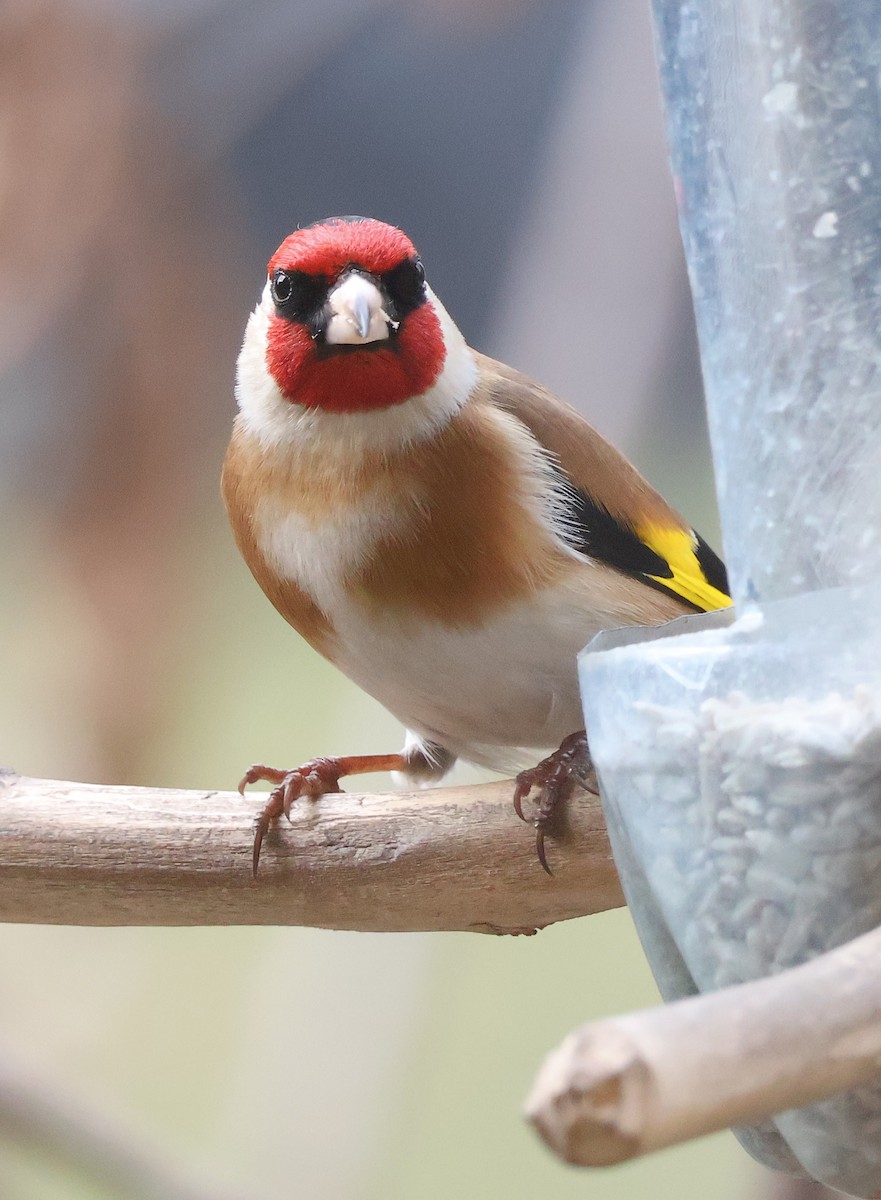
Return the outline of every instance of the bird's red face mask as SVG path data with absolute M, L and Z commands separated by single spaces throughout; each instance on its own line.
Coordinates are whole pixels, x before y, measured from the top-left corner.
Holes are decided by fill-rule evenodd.
M 296 231 L 285 240 L 268 264 L 269 283 L 274 311 L 270 319 L 266 355 L 267 366 L 286 399 L 296 404 L 340 413 L 368 411 L 398 405 L 430 388 L 440 373 L 446 353 L 440 321 L 427 292 L 423 268 L 413 245 L 402 231 L 374 219 L 336 218 Z

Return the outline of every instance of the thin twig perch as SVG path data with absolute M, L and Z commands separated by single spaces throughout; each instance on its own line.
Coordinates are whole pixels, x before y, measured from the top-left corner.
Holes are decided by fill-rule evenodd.
M 565 837 L 547 840 L 554 877 L 548 879 L 536 860 L 534 832 L 514 816 L 511 782 L 378 795 L 338 794 L 295 804 L 292 826 L 283 821 L 266 839 L 258 879 L 250 876 L 254 817 L 265 798 L 234 793 L 102 786 L 32 779 L 9 772 L 0 776 L 0 921 L 86 925 L 199 925 L 272 924 L 380 931 L 457 930 L 524 934 L 561 920 L 623 905 L 598 798 L 581 792 L 568 804 Z
M 568 1162 L 588 1166 L 608 1165 L 731 1126 L 755 1124 L 776 1113 L 810 1104 L 864 1084 L 881 1074 L 881 1023 L 878 1018 L 881 993 L 881 928 L 805 964 L 769 978 L 585 1026 L 571 1034 L 545 1061 L 527 1103 L 527 1114 L 549 1146 Z

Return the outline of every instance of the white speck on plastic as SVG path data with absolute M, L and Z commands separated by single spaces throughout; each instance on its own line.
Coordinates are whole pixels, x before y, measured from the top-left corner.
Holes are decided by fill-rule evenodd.
M 834 210 L 830 210 L 823 213 L 816 222 L 813 228 L 813 237 L 820 239 L 829 239 L 837 236 L 838 232 L 838 215 Z
M 743 634 L 750 634 L 761 628 L 764 623 L 765 619 L 763 612 L 759 609 L 755 609 L 747 612 L 736 621 L 731 631 Z
M 770 89 L 762 98 L 762 105 L 766 113 L 770 117 L 792 113 L 796 110 L 798 97 L 798 86 L 791 81 L 781 80 Z

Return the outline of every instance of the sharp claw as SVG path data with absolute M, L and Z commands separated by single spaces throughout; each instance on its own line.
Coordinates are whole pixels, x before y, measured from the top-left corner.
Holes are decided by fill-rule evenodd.
M 545 848 L 545 834 L 543 826 L 536 824 L 536 851 L 539 862 L 544 870 L 549 876 L 553 877 L 553 873 L 548 863 Z
M 518 779 L 515 788 L 513 798 L 513 805 L 516 815 L 523 821 L 527 821 L 522 808 L 523 802 L 528 796 L 531 790 L 531 783 Z
M 238 788 L 240 794 L 244 795 L 246 787 L 266 777 L 263 774 L 263 768 L 258 764 L 252 764 L 247 770 L 239 783 Z
M 252 868 L 252 876 L 256 879 L 258 874 L 259 862 L 262 845 L 267 826 L 262 814 L 255 823 L 255 830 L 253 847 Z
M 259 764 L 252 765 L 245 774 L 239 784 L 238 791 L 243 795 L 247 786 L 259 780 L 271 781 L 277 785 L 270 793 L 266 804 L 255 821 L 252 860 L 252 875 L 257 877 L 262 845 L 274 821 L 283 814 L 293 824 L 291 813 L 294 803 L 302 796 L 318 796 L 327 792 L 340 792 L 339 777 L 332 769 L 337 760 L 322 759 L 298 769 L 286 772 Z

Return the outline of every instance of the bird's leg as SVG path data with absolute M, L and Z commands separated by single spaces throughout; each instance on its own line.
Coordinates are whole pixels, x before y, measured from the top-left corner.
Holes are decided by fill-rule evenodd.
M 545 834 L 553 813 L 571 794 L 577 783 L 589 791 L 596 792 L 596 783 L 585 731 L 581 730 L 566 737 L 555 752 L 533 767 L 522 772 L 516 777 L 513 802 L 516 813 L 523 820 L 528 820 L 523 813 L 522 804 L 534 787 L 539 789 L 537 809 L 532 819 L 536 832 L 536 852 L 542 867 L 550 875 L 545 849 Z
M 255 822 L 252 868 L 256 878 L 263 840 L 272 822 L 283 814 L 289 819 L 293 802 L 302 797 L 314 797 L 342 791 L 339 781 L 346 776 L 385 771 L 405 771 L 408 767 L 408 760 L 401 752 L 381 755 L 317 757 L 292 770 L 284 770 L 254 763 L 246 772 L 239 785 L 239 791 L 243 794 L 247 785 L 260 781 L 267 781 L 276 784 Z
M 342 791 L 339 780 L 347 776 L 386 771 L 400 771 L 410 775 L 429 775 L 437 771 L 439 756 L 448 753 L 430 743 L 427 748 L 408 746 L 403 752 L 379 755 L 320 757 L 310 760 L 291 771 L 254 763 L 246 772 L 239 785 L 240 794 L 250 784 L 265 780 L 276 785 L 256 820 L 253 850 L 253 872 L 256 877 L 263 840 L 273 820 L 284 814 L 289 820 L 293 803 L 300 797 L 314 797 Z

